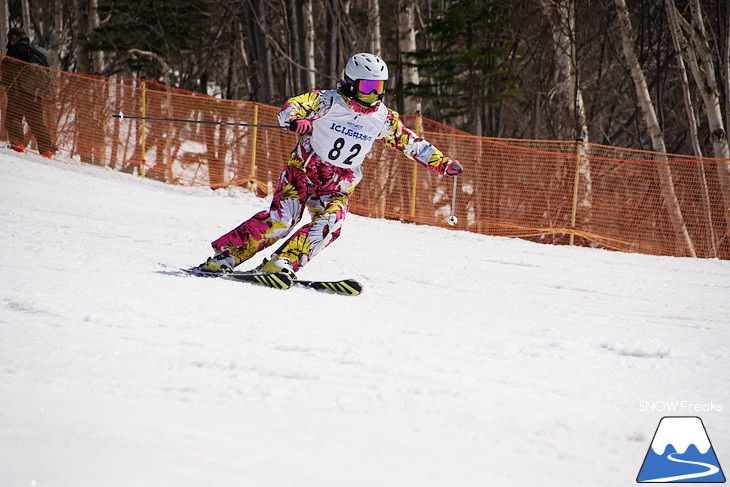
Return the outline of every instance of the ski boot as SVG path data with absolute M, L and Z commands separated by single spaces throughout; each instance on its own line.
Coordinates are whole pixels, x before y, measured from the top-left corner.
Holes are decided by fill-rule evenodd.
M 296 279 L 296 275 L 290 260 L 287 258 L 280 258 L 275 254 L 269 259 L 265 259 L 255 270 L 262 273 L 284 273 L 291 277 L 291 279 Z
M 233 273 L 233 269 L 235 266 L 235 260 L 229 250 L 225 249 L 219 253 L 207 259 L 207 261 L 194 268 L 197 271 L 201 273 L 222 274 L 228 274 Z

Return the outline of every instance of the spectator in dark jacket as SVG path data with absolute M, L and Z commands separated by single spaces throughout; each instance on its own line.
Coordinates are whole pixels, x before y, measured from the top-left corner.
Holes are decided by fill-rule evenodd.
M 12 28 L 8 33 L 8 40 L 6 57 L 2 61 L 2 77 L 0 83 L 6 87 L 7 103 L 5 114 L 5 127 L 7 131 L 11 147 L 18 152 L 24 152 L 26 143 L 23 126 L 24 117 L 37 141 L 39 154 L 50 158 L 56 149 L 51 140 L 50 133 L 44 119 L 44 92 L 38 89 L 34 80 L 39 78 L 34 74 L 43 74 L 39 70 L 45 69 L 37 65 L 21 63 L 17 61 L 31 62 L 31 49 L 28 36 L 21 28 Z

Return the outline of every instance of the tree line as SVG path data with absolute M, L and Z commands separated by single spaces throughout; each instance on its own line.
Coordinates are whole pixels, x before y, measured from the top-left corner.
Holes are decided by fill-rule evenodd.
M 726 123 L 730 112 L 729 92 L 730 11 L 727 0 L 290 0 L 8 0 L 9 26 L 23 25 L 35 41 L 54 51 L 58 68 L 75 72 L 154 79 L 182 88 L 229 98 L 279 104 L 293 94 L 316 88 L 331 88 L 339 81 L 345 60 L 352 52 L 371 51 L 386 59 L 391 69 L 388 104 L 408 114 L 420 109 L 424 115 L 477 135 L 522 138 L 572 140 L 578 138 L 601 144 L 646 149 L 655 147 L 632 76 L 632 63 L 638 63 L 668 152 L 715 155 L 714 139 L 721 136 L 717 124 L 707 120 L 707 89 L 717 102 L 716 116 Z M 626 11 L 632 27 L 628 34 L 622 27 L 621 12 Z M 631 61 L 626 60 L 624 42 L 627 37 L 635 54 Z

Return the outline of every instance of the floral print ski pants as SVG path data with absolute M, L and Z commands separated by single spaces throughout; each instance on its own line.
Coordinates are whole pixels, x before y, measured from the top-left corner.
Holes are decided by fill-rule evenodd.
M 217 253 L 227 248 L 234 257 L 237 266 L 289 234 L 302 218 L 305 208 L 309 210 L 312 221 L 297 230 L 274 252 L 280 257 L 289 258 L 295 271 L 304 266 L 323 249 L 339 237 L 343 221 L 349 209 L 349 197 L 362 176 L 362 168 L 346 169 L 337 167 L 319 159 L 308 144 L 308 139 L 303 139 L 292 154 L 292 158 L 279 177 L 270 208 L 256 214 L 231 231 L 211 243 Z

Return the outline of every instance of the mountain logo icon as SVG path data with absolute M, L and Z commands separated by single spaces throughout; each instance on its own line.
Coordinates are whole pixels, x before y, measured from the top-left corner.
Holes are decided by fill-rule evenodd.
M 661 418 L 636 480 L 639 483 L 724 483 L 726 480 L 703 423 L 699 417 L 668 417 Z

